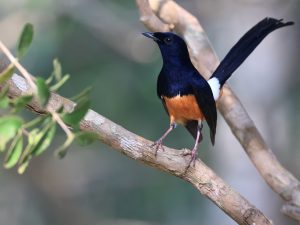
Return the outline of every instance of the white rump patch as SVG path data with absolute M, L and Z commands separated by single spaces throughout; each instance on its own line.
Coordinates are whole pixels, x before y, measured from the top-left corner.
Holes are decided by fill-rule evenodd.
M 212 91 L 215 102 L 219 97 L 220 93 L 220 84 L 219 80 L 215 77 L 212 78 L 207 81 Z

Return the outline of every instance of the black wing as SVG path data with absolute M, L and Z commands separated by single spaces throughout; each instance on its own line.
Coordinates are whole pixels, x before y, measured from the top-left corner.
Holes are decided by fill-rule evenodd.
M 209 85 L 206 81 L 201 79 L 200 82 L 194 82 L 192 86 L 193 87 L 193 91 L 196 98 L 198 104 L 207 122 L 210 129 L 210 136 L 212 144 L 214 145 L 215 141 L 216 128 L 217 124 L 217 113 L 216 104 L 214 99 L 213 94 Z

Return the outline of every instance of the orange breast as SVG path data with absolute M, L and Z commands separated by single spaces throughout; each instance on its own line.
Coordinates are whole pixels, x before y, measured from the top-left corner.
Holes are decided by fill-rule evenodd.
M 189 120 L 203 120 L 204 118 L 203 114 L 200 109 L 195 98 L 195 96 L 191 95 L 187 95 L 183 96 L 177 95 L 179 96 L 171 97 L 173 98 L 163 97 L 165 101 L 168 112 L 170 117 L 171 123 L 174 122 L 182 124 L 184 124 Z

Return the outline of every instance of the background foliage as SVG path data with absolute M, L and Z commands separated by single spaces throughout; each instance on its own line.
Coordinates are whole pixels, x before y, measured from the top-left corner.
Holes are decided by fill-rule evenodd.
M 92 86 L 91 99 L 93 109 L 130 130 L 152 140 L 157 139 L 168 125 L 167 117 L 156 95 L 156 75 L 160 71 L 161 61 L 157 47 L 139 34 L 146 30 L 139 22 L 139 17 L 134 1 L 80 1 L 15 0 L 1 2 L 0 17 L 0 39 L 12 49 L 16 48 L 18 36 L 25 22 L 31 22 L 35 28 L 35 40 L 26 58 L 21 61 L 31 73 L 45 78 L 52 70 L 52 59 L 58 57 L 65 71 L 71 74 L 71 78 L 59 93 L 67 97 L 71 97 L 87 86 Z M 230 224 L 234 223 L 211 203 L 182 181 L 140 165 L 107 148 L 98 142 L 89 147 L 81 148 L 75 145 L 64 160 L 53 157 L 52 150 L 34 161 L 22 177 L 14 171 L 1 170 L 0 183 L 0 224 L 169 224 L 211 224 Z M 259 128 L 281 162 L 298 177 L 300 169 L 298 161 L 300 144 L 298 140 L 300 124 L 299 85 L 299 31 L 298 26 L 300 5 L 298 1 L 265 1 L 220 0 L 216 1 L 178 1 L 199 18 L 221 58 L 244 32 L 262 18 L 268 16 L 296 21 L 296 26 L 271 34 L 235 74 L 230 82 Z M 279 213 L 278 198 L 263 182 L 221 118 L 220 116 L 215 147 L 211 147 L 207 137 L 200 150 L 200 157 L 219 173 L 226 181 L 263 211 L 278 224 L 294 224 Z M 178 128 L 166 141 L 167 145 L 179 148 L 192 146 L 193 140 L 184 129 Z M 63 132 L 61 137 L 56 138 L 53 149 L 64 141 Z M 32 113 L 24 112 L 25 118 L 33 118 Z

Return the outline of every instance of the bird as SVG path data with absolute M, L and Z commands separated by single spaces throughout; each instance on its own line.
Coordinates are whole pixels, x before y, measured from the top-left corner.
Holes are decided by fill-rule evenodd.
M 187 168 L 194 164 L 197 157 L 199 144 L 202 140 L 202 134 L 203 122 L 206 121 L 210 130 L 210 138 L 212 145 L 214 145 L 217 125 L 217 114 L 216 103 L 220 97 L 223 86 L 233 73 L 244 61 L 268 34 L 279 28 L 295 24 L 291 21 L 283 23 L 283 19 L 278 19 L 267 17 L 259 22 L 243 35 L 231 49 L 220 63 L 209 79 L 207 80 L 200 74 L 191 62 L 187 45 L 183 38 L 172 32 L 144 32 L 143 35 L 157 43 L 161 53 L 163 64 L 157 80 L 157 95 L 160 99 L 169 117 L 170 123 L 169 127 L 158 140 L 153 143 L 152 147 L 155 147 L 155 157 L 159 149 L 164 150 L 163 145 L 163 140 L 167 137 L 169 133 L 175 129 L 177 125 L 183 125 L 195 139 L 194 147 L 183 156 L 191 155 Z

